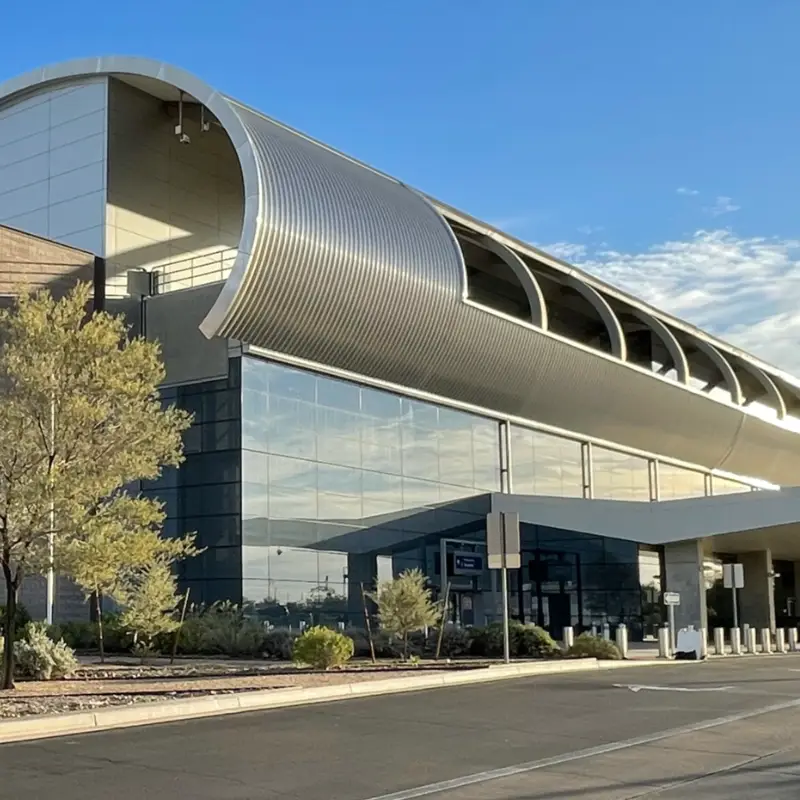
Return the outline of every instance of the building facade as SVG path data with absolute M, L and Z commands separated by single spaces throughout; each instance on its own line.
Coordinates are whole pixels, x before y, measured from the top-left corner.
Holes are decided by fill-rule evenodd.
M 467 625 L 500 618 L 497 578 L 484 565 L 486 514 L 494 510 L 516 510 L 522 521 L 522 568 L 511 575 L 511 614 L 552 630 L 624 622 L 639 636 L 650 635 L 662 619 L 661 591 L 681 591 L 681 621 L 706 626 L 731 615 L 727 595 L 719 589 L 722 562 L 743 559 L 749 576 L 743 599 L 754 624 L 796 619 L 794 567 L 800 556 L 793 529 L 800 512 L 794 486 L 800 465 L 800 380 L 220 94 L 183 71 L 141 59 L 109 58 L 61 64 L 0 84 L 0 226 L 89 253 L 97 296 L 108 310 L 125 314 L 135 332 L 160 340 L 168 372 L 162 399 L 193 412 L 183 465 L 140 488 L 166 503 L 166 535 L 195 532 L 205 552 L 181 566 L 181 580 L 195 602 L 236 601 L 272 624 L 362 622 L 364 589 L 407 568 L 422 568 L 439 594 L 449 585 L 452 619 Z

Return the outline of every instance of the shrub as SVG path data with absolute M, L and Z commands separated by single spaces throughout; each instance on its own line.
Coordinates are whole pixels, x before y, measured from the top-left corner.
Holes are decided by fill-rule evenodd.
M 354 650 L 353 640 L 347 636 L 331 629 L 320 626 L 316 626 L 308 629 L 295 640 L 293 650 L 293 660 L 299 664 L 306 664 L 313 667 L 326 669 L 343 665 L 352 658 Z
M 580 658 L 594 658 L 602 660 L 620 660 L 622 656 L 616 644 L 601 637 L 593 635 L 589 633 L 583 633 L 577 637 L 567 653 L 567 657 Z
M 98 643 L 96 624 L 88 621 L 69 621 L 52 625 L 48 631 L 50 638 L 56 642 L 63 640 L 66 645 L 73 650 L 91 650 L 96 648 Z
M 273 630 L 264 632 L 262 646 L 263 655 L 267 658 L 287 661 L 292 659 L 294 643 L 297 637 L 288 630 Z
M 516 654 L 522 657 L 544 658 L 561 656 L 561 648 L 546 630 L 536 625 L 528 624 L 514 628 L 514 637 L 516 641 Z
M 55 642 L 48 636 L 46 623 L 32 622 L 25 626 L 23 637 L 14 644 L 14 654 L 16 662 L 16 673 L 21 677 L 29 677 L 38 680 L 49 680 L 67 677 L 73 673 L 78 665 L 74 652 L 63 640 Z
M 215 603 L 207 607 L 196 608 L 185 618 L 179 641 L 179 649 L 182 653 L 258 657 L 263 654 L 266 646 L 266 629 L 260 621 L 247 616 L 242 608 L 228 601 Z
M 15 619 L 15 625 L 16 637 L 19 639 L 22 635 L 25 628 L 32 620 L 24 604 L 18 603 L 16 608 Z M 0 634 L 4 633 L 4 625 L 6 610 L 6 605 L 0 605 Z
M 473 638 L 472 629 L 448 626 L 443 631 L 440 651 L 440 655 L 446 658 L 458 657 L 470 652 Z M 427 648 L 431 654 L 435 654 L 438 643 L 439 631 L 434 629 L 430 634 L 427 644 Z

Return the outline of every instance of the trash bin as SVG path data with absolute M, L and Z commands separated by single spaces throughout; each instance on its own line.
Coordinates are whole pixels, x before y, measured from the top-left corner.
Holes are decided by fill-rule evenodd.
M 691 626 L 679 630 L 677 636 L 676 649 L 675 658 L 679 660 L 703 660 L 705 656 L 702 640 L 702 632 Z

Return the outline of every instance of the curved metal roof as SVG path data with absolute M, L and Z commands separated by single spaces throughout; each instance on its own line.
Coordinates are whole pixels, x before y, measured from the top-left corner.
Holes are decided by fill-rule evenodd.
M 207 107 L 229 134 L 240 160 L 245 190 L 244 224 L 238 254 L 230 276 L 201 327 L 206 336 L 225 336 L 308 361 L 700 465 L 794 485 L 800 472 L 800 440 L 786 420 L 787 411 L 800 406 L 800 381 L 580 271 L 420 193 L 221 94 L 185 71 L 145 59 L 114 57 L 75 61 L 41 69 L 0 85 L 0 102 L 14 94 L 79 76 L 103 74 L 153 79 L 180 89 Z M 513 317 L 470 299 L 467 263 L 455 228 L 465 229 L 516 276 L 530 310 L 525 320 Z M 580 297 L 599 316 L 609 353 L 554 331 L 541 282 L 554 281 Z M 672 379 L 632 360 L 622 315 L 639 320 L 665 348 L 678 379 Z M 692 365 L 699 355 L 714 372 L 704 391 L 689 385 Z M 755 400 L 773 406 L 776 417 L 768 421 L 748 407 Z M 730 391 L 722 400 L 709 392 L 720 383 Z

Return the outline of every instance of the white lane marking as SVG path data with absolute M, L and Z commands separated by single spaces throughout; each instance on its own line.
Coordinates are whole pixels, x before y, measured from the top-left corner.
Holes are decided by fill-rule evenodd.
M 628 689 L 633 692 L 638 692 L 643 690 L 654 691 L 664 691 L 689 693 L 700 692 L 718 692 L 732 690 L 733 686 L 703 687 L 679 687 L 669 686 L 637 685 L 613 684 L 613 688 L 619 688 Z
M 411 800 L 473 785 L 531 772 L 570 762 L 631 748 L 744 720 L 773 712 L 786 710 L 800 707 L 800 698 L 768 706 L 752 711 L 740 712 L 726 716 L 663 731 L 628 740 L 624 740 L 536 761 L 528 762 L 508 767 L 485 771 L 387 794 L 371 797 L 366 800 Z

